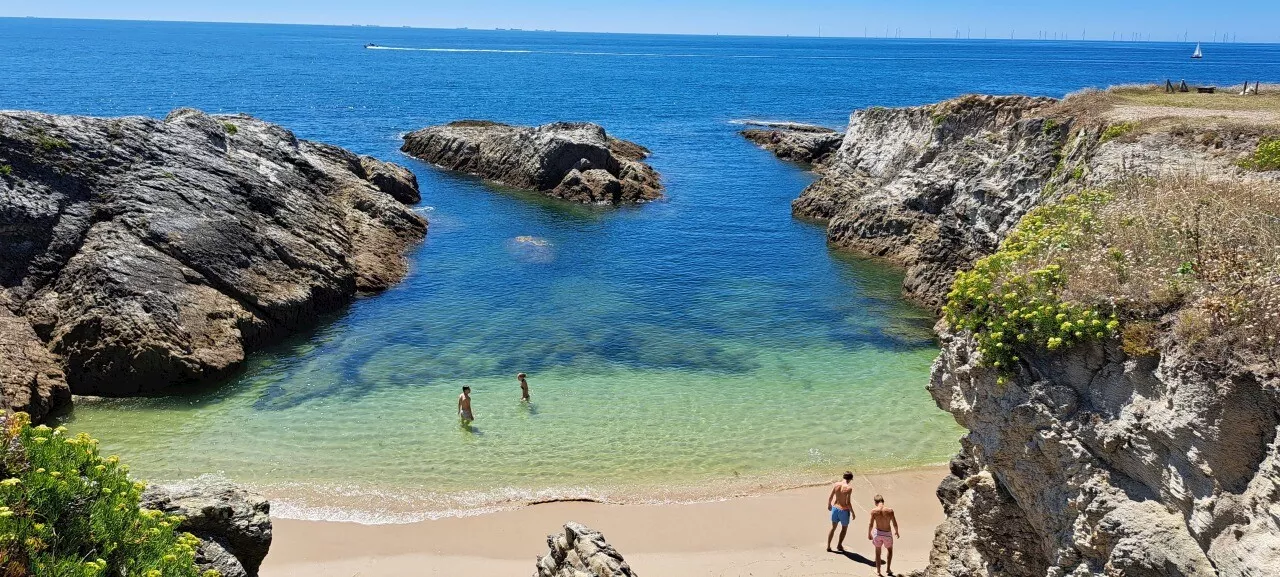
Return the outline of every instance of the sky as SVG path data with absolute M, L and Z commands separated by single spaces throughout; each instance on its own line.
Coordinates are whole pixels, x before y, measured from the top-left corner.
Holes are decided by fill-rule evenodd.
M 1155 40 L 1280 42 L 1280 1 L 1098 0 L 947 1 L 935 0 L 852 1 L 818 0 L 647 0 L 643 1 L 519 0 L 213 0 L 0 0 L 0 16 L 321 24 L 365 24 L 443 28 L 512 28 L 568 31 L 746 35 L 865 36 L 1008 38 L 1058 37 L 1100 40 L 1141 38 Z

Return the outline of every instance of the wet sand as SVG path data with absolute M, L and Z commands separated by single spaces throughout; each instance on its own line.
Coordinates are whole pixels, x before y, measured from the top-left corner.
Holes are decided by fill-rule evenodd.
M 897 513 L 903 534 L 895 546 L 894 573 L 924 568 L 936 525 L 944 518 L 934 490 L 947 471 L 941 466 L 854 478 L 855 519 L 844 542 L 849 554 L 826 553 L 825 541 L 830 522 L 824 503 L 830 486 L 809 487 L 703 503 L 648 505 L 615 505 L 575 502 L 547 503 L 504 512 L 399 525 L 363 525 L 351 523 L 281 520 L 274 521 L 274 543 L 261 571 L 262 577 L 403 577 L 427 575 L 527 576 L 533 572 L 536 555 L 546 553 L 546 536 L 571 519 L 601 531 L 639 575 L 677 577 L 710 576 L 757 576 L 875 575 L 874 552 L 867 538 L 868 514 L 874 493 L 881 493 Z

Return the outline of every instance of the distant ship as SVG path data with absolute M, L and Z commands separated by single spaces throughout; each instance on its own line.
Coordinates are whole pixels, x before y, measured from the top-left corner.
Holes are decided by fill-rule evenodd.
M 377 48 L 380 46 L 374 43 L 368 43 L 363 47 L 367 49 Z
M 1201 49 L 1201 44 L 1197 43 L 1196 47 L 1191 57 L 1193 59 L 1199 59 L 1203 58 L 1202 50 Z

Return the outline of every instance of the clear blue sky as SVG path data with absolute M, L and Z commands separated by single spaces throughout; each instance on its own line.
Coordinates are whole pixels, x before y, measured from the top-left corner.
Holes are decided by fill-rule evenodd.
M 957 34 L 1008 38 L 1012 29 L 1018 37 L 1036 38 L 1040 31 L 1067 35 L 1071 38 L 1110 39 L 1114 33 L 1126 38 L 1137 32 L 1154 40 L 1172 40 L 1188 31 L 1190 41 L 1208 41 L 1229 32 L 1237 41 L 1280 42 L 1280 0 L 1227 1 L 1151 0 L 1001 0 L 985 1 L 897 0 L 879 2 L 819 0 L 649 0 L 645 1 L 495 0 L 409 1 L 405 0 L 1 0 L 0 16 L 10 16 L 331 24 L 375 24 L 392 26 L 550 29 L 570 31 L 777 35 L 816 35 L 821 25 L 823 35 L 840 36 L 884 35 L 953 37 Z

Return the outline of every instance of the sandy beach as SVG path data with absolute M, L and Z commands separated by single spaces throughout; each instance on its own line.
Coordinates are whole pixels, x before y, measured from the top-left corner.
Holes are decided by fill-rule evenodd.
M 878 491 L 897 512 L 903 534 L 895 547 L 894 573 L 923 568 L 936 526 L 944 517 L 934 491 L 947 470 L 942 466 L 855 477 L 854 510 L 856 517 L 845 540 L 847 554 L 829 553 L 824 550 L 829 521 L 824 505 L 829 486 L 808 487 L 755 496 L 735 497 L 716 502 L 657 505 L 613 505 L 575 502 L 543 504 L 491 514 L 396 525 L 371 525 L 279 519 L 274 522 L 274 543 L 261 571 L 262 577 L 389 577 L 435 575 L 527 576 L 533 572 L 536 555 L 546 552 L 546 535 L 557 531 L 565 521 L 578 521 L 602 532 L 639 575 L 678 577 L 709 576 L 757 576 L 875 575 L 874 552 L 866 538 L 868 512 Z

